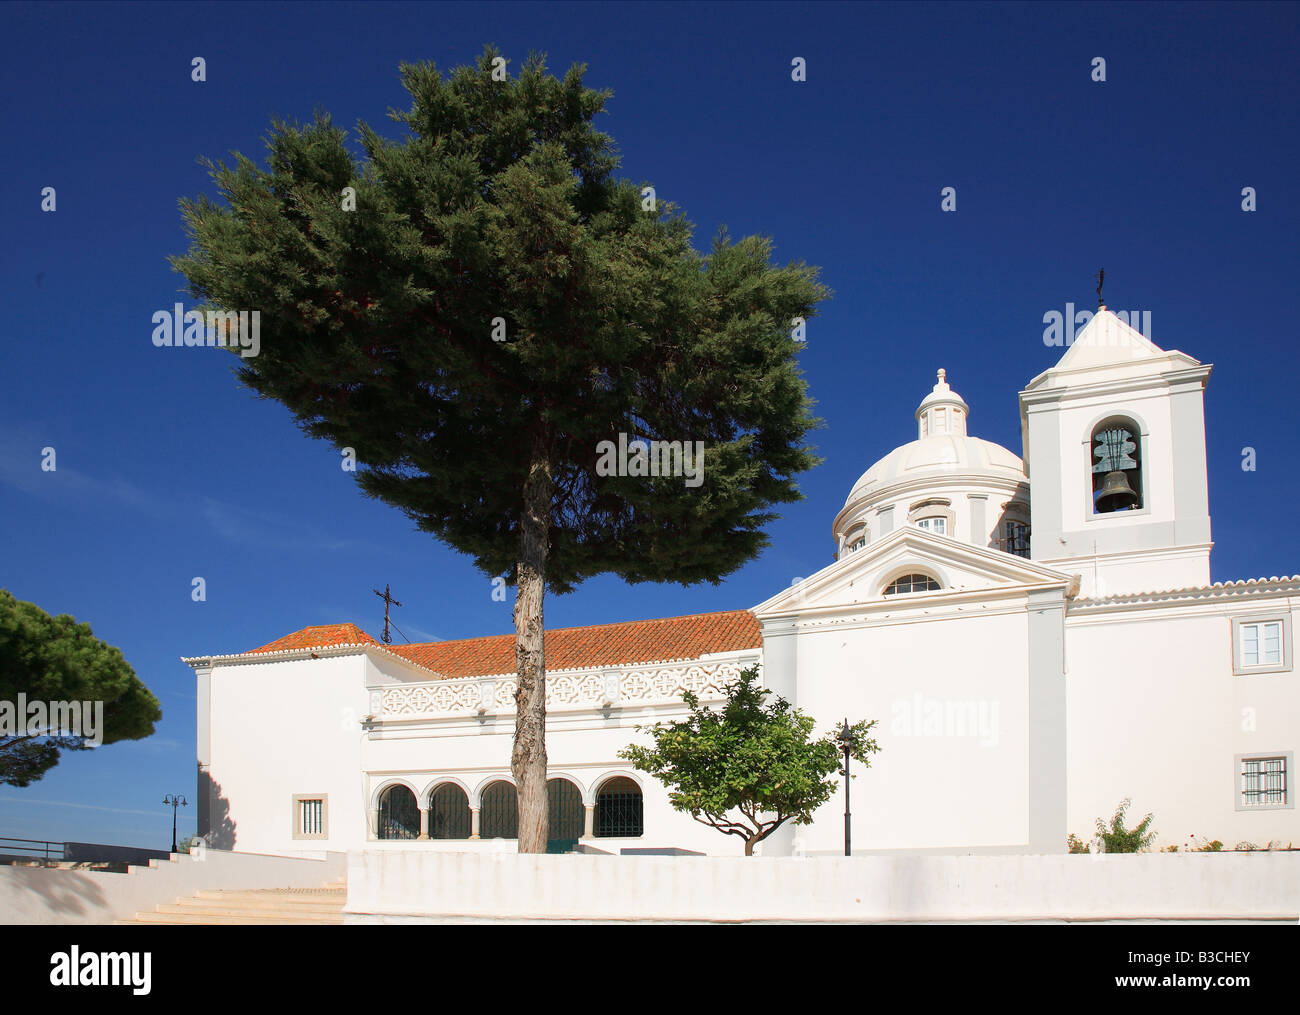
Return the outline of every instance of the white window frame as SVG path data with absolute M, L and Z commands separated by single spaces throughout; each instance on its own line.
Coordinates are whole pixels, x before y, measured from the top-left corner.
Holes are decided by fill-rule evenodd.
M 1245 615 L 1232 618 L 1231 650 L 1234 675 L 1242 676 L 1258 674 L 1288 672 L 1293 670 L 1290 612 Z M 1280 624 L 1280 660 L 1275 663 L 1246 664 L 1244 660 L 1245 635 L 1243 628 L 1256 626 L 1262 629 L 1267 624 Z
M 329 838 L 328 809 L 328 795 L 323 793 L 293 794 L 291 811 L 292 827 L 292 838 L 296 840 L 321 840 Z M 317 833 L 311 833 L 303 830 L 303 804 L 309 801 L 319 801 L 321 806 L 321 831 Z
M 1236 811 L 1271 811 L 1295 808 L 1294 752 L 1288 751 L 1274 751 L 1235 755 L 1234 781 L 1236 804 Z M 1248 761 L 1282 760 L 1284 780 L 1283 784 L 1284 802 L 1271 804 L 1246 804 L 1244 797 L 1244 767 Z

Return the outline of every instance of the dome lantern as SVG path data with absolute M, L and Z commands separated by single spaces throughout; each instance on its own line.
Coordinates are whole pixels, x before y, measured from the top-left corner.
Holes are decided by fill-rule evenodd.
M 950 388 L 946 381 L 946 369 L 940 368 L 937 372 L 937 383 L 917 408 L 915 415 L 918 425 L 918 440 L 933 436 L 966 436 L 969 407 L 962 397 Z

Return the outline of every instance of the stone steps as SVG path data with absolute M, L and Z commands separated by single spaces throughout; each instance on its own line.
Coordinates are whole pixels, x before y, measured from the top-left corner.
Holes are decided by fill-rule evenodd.
M 346 893 L 345 883 L 341 880 L 316 889 L 210 890 L 201 890 L 194 896 L 159 905 L 151 912 L 137 913 L 133 919 L 116 921 L 115 924 L 143 924 L 196 925 L 299 924 L 342 925 Z

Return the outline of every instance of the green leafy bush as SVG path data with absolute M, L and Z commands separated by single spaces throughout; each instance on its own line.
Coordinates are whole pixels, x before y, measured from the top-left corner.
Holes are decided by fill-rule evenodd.
M 1150 812 L 1131 830 L 1124 825 L 1128 808 L 1131 804 L 1131 798 L 1125 798 L 1115 810 L 1109 829 L 1099 817 L 1096 822 L 1097 834 L 1102 838 L 1106 853 L 1135 853 L 1147 851 L 1156 832 L 1150 830 L 1154 815 Z

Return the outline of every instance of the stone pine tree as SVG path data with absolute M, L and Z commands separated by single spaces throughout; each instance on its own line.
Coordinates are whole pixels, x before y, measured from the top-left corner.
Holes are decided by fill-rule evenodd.
M 727 697 L 719 711 L 701 707 L 694 692 L 682 695 L 690 714 L 683 720 L 639 728 L 649 732 L 654 746 L 632 745 L 619 752 L 638 769 L 654 776 L 669 789 L 670 804 L 701 823 L 744 840 L 745 856 L 787 821 L 797 825 L 811 823 L 814 812 L 832 796 L 842 764 L 838 730 L 817 739 L 814 735 L 815 720 L 793 708 L 784 697 L 766 700 L 773 692 L 759 684 L 757 666 L 745 669 L 726 689 Z M 863 720 L 850 727 L 850 757 L 869 767 L 871 754 L 879 751 L 878 743 L 868 735 L 878 722 Z
M 471 556 L 482 571 L 516 584 L 517 711 L 511 768 L 519 790 L 519 851 L 544 852 L 547 830 L 543 598 L 606 571 L 631 582 L 715 583 L 760 552 L 773 505 L 800 499 L 794 478 L 818 462 L 804 441 L 816 422 L 796 360 L 804 323 L 830 294 L 804 262 L 775 266 L 769 239 L 718 234 L 706 255 L 693 249 L 688 219 L 649 189 L 618 178 L 614 141 L 592 125 L 611 93 L 585 88 L 580 65 L 558 80 L 533 56 L 515 77 L 492 46 L 475 63 L 444 75 L 430 63 L 401 65 L 412 106 L 388 115 L 405 129 L 400 140 L 386 139 L 361 122 L 356 144 L 321 111 L 307 125 L 273 120 L 265 168 L 236 152 L 231 163 L 206 162 L 220 197 L 180 201 L 191 250 L 172 262 L 208 312 L 260 311 L 260 355 L 240 359 L 239 378 L 254 390 L 287 406 L 307 433 L 353 451 L 361 490 L 404 511 L 421 528 Z M 702 442 L 703 482 L 669 473 L 671 444 L 646 447 L 636 442 Z M 622 439 L 630 448 L 620 469 L 602 468 Z
M 90 626 L 67 615 L 51 616 L 33 603 L 20 600 L 0 589 L 0 783 L 23 787 L 37 780 L 58 763 L 62 751 L 88 749 L 86 723 L 82 719 L 82 731 L 40 726 L 35 714 L 18 715 L 18 694 L 24 694 L 26 702 L 103 702 L 103 729 L 96 732 L 104 744 L 150 736 L 161 717 L 159 702 L 138 678 L 119 650 L 95 637 Z

